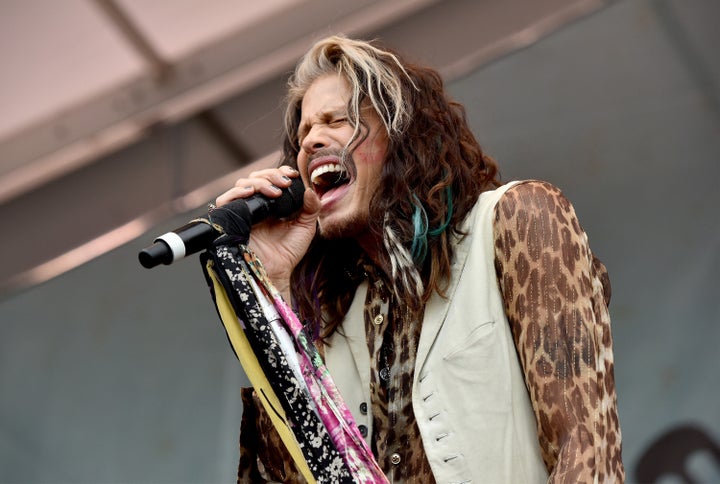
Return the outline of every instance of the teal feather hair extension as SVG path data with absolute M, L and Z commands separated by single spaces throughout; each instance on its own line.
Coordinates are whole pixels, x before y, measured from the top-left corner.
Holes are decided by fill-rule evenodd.
M 427 253 L 427 244 L 428 224 L 427 215 L 424 208 L 417 196 L 413 194 L 413 201 L 414 211 L 412 216 L 414 231 L 411 249 L 413 260 L 420 266 L 423 262 Z
M 417 196 L 413 193 L 413 203 L 414 209 L 412 217 L 414 232 L 411 248 L 411 252 L 413 259 L 418 265 L 422 265 L 426 257 L 428 248 L 428 235 L 432 237 L 436 237 L 446 230 L 450 223 L 453 211 L 453 203 L 451 186 L 447 186 L 445 192 L 447 203 L 447 212 L 445 220 L 438 228 L 430 230 L 426 211 Z
M 451 187 L 449 184 L 446 188 L 447 208 L 448 206 L 446 218 L 441 226 L 428 232 L 429 236 L 436 236 L 441 234 L 449 225 L 452 217 L 453 211 L 453 200 Z

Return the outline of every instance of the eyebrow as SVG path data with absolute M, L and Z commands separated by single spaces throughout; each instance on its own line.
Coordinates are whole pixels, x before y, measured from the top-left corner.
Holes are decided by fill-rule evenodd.
M 348 115 L 346 107 L 338 108 L 331 109 L 317 113 L 310 118 L 299 124 L 297 134 L 298 142 L 301 142 L 310 130 L 310 128 L 318 119 L 320 123 L 326 124 L 334 118 L 341 117 L 347 117 Z

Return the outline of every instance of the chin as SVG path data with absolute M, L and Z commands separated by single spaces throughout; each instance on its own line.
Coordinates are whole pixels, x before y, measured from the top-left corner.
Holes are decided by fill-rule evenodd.
M 326 220 L 320 220 L 318 225 L 320 236 L 329 240 L 345 238 L 356 238 L 368 231 L 368 218 L 366 214 L 355 214 L 348 217 L 334 220 L 330 218 Z

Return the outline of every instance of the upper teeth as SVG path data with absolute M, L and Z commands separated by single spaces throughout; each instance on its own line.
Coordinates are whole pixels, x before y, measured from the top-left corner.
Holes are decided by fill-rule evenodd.
M 326 173 L 333 172 L 342 173 L 345 169 L 339 164 L 334 163 L 325 164 L 320 166 L 311 172 L 311 182 L 316 183 L 317 179 L 322 175 Z

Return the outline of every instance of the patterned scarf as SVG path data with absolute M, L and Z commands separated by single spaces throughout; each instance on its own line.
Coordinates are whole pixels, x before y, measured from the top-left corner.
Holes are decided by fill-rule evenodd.
M 299 468 L 308 481 L 325 482 L 383 483 L 387 481 L 337 389 L 319 353 L 297 317 L 270 282 L 261 263 L 245 245 L 235 245 L 222 236 L 213 248 L 203 254 L 201 258 L 212 296 L 232 346 L 260 398 Z

